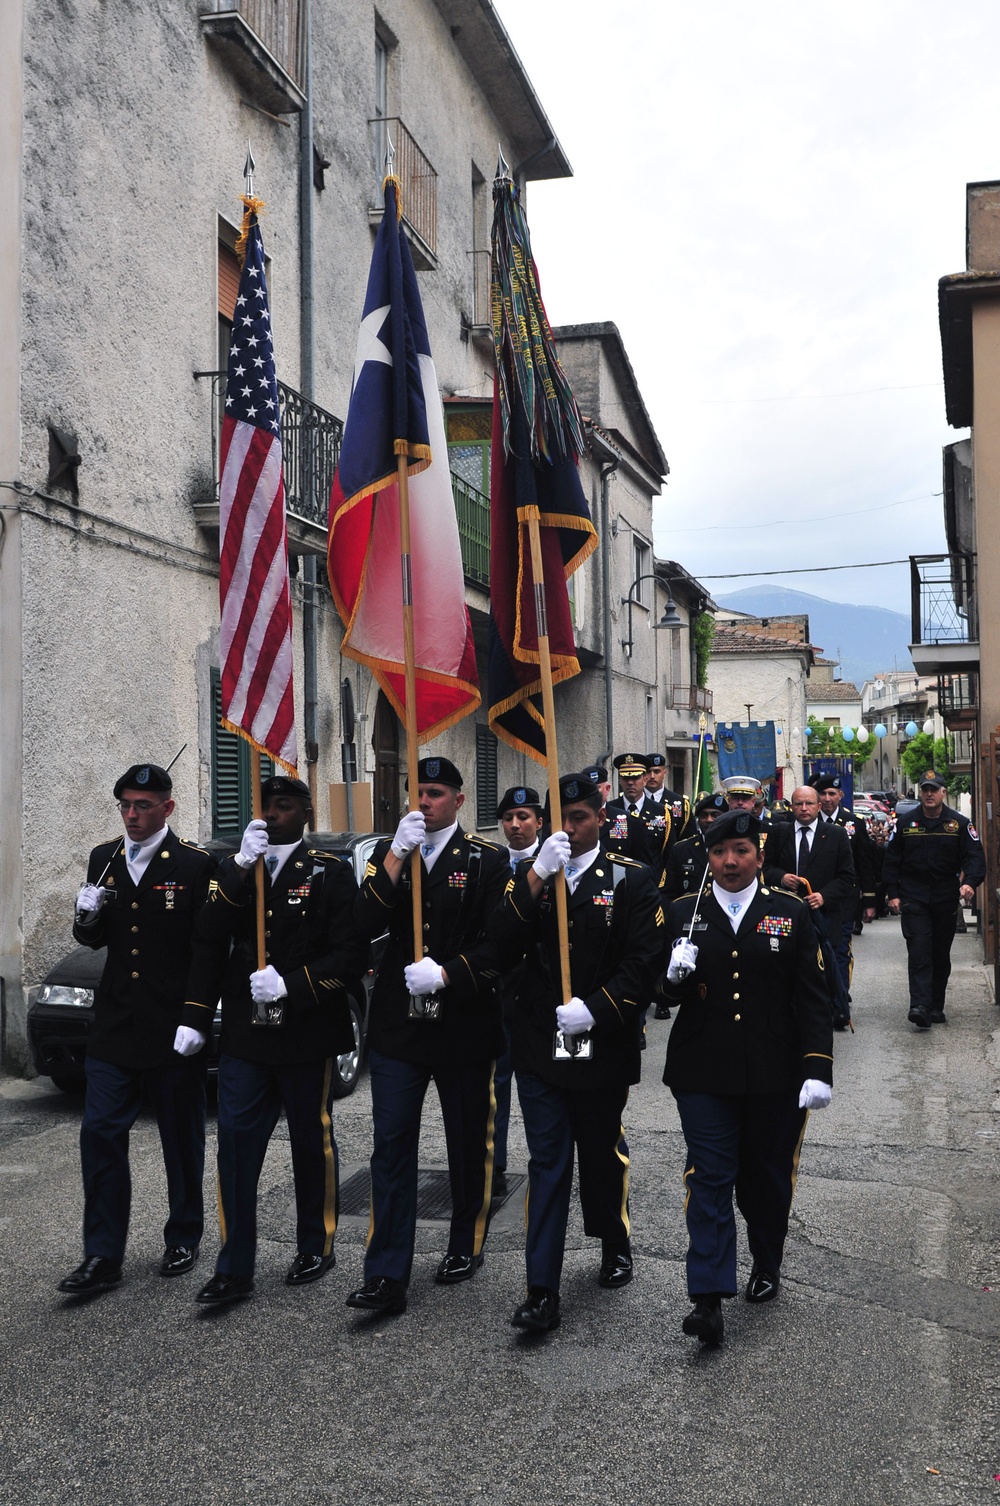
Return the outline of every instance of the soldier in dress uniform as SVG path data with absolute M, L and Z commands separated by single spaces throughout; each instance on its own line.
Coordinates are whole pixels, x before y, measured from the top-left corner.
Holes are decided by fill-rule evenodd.
M 603 835 L 603 844 L 607 852 L 628 857 L 647 864 L 658 874 L 670 827 L 670 814 L 654 801 L 646 799 L 645 788 L 648 771 L 645 754 L 619 754 L 613 761 L 618 777 L 620 793 L 618 798 L 607 802 L 607 828 Z
M 516 870 L 518 862 L 534 857 L 540 845 L 544 815 L 538 792 L 530 786 L 515 786 L 505 791 L 497 807 L 497 819 L 501 826 L 507 846 L 511 869 Z M 510 1045 L 512 998 L 511 978 L 507 977 L 499 985 L 503 1000 L 504 1050 L 497 1060 L 494 1073 L 494 1095 L 495 1099 L 493 1192 L 496 1196 L 507 1192 L 508 1137 L 511 1103 L 511 1089 L 513 1072 Z
M 599 835 L 605 816 L 598 786 L 578 773 L 561 778 L 562 830 L 546 839 L 532 863 L 521 863 L 493 929 L 503 952 L 526 956 L 526 966 L 517 974 L 513 1032 L 514 1066 L 529 1152 L 526 1254 L 528 1296 L 511 1317 L 514 1327 L 542 1332 L 558 1326 L 560 1280 L 576 1149 L 585 1232 L 603 1241 L 599 1285 L 613 1290 L 632 1280 L 628 1187 L 628 1150 L 621 1121 L 630 1085 L 639 1081 L 639 1017 L 651 995 L 664 954 L 664 921 L 656 888 L 646 866 L 603 851 Z M 572 1000 L 563 1002 L 553 878 L 562 866 L 567 874 Z
M 849 991 L 853 965 L 852 935 L 859 933 L 858 918 L 870 922 L 875 918 L 875 892 L 876 884 L 871 841 L 866 822 L 851 809 L 843 804 L 843 789 L 839 775 L 819 775 L 812 781 L 820 802 L 820 822 L 832 822 L 843 827 L 849 837 L 858 888 L 858 897 L 854 912 L 843 919 L 841 938 L 833 938 L 842 977 Z
M 281 775 L 266 780 L 261 788 L 262 818 L 251 821 L 242 838 L 240 852 L 221 865 L 195 930 L 195 960 L 183 1019 L 191 1027 L 204 1029 L 222 995 L 222 1035 L 218 1085 L 218 1187 L 222 1244 L 214 1275 L 196 1296 L 203 1305 L 220 1306 L 249 1296 L 254 1289 L 258 1184 L 268 1144 L 283 1109 L 286 1117 L 295 1187 L 297 1253 L 286 1273 L 286 1284 L 297 1287 L 319 1279 L 333 1264 L 338 1208 L 338 1153 L 332 1125 L 333 1077 L 338 1055 L 355 1049 L 354 1028 L 346 991 L 360 979 L 368 960 L 368 944 L 352 923 L 358 889 L 351 866 L 335 855 L 312 849 L 303 835 L 313 815 L 309 787 L 298 779 Z M 256 907 L 258 858 L 264 857 L 265 967 L 258 969 Z
M 737 1291 L 736 1229 L 732 1195 L 746 1221 L 753 1266 L 744 1296 L 756 1304 L 776 1298 L 799 1153 L 808 1109 L 828 1106 L 832 1096 L 832 1034 L 829 1002 L 816 933 L 806 906 L 796 897 L 767 888 L 761 881 L 760 821 L 750 812 L 729 812 L 713 824 L 708 843 L 711 877 L 701 892 L 673 902 L 668 926 L 673 942 L 666 980 L 680 1009 L 669 1036 L 664 1078 L 676 1101 L 689 1153 L 684 1178 L 688 1235 L 687 1282 L 694 1309 L 683 1319 L 683 1331 L 712 1347 L 724 1337 L 721 1301 Z
M 348 1296 L 349 1307 L 378 1312 L 404 1312 L 413 1259 L 417 1212 L 418 1148 L 422 1104 L 431 1079 L 435 1082 L 442 1108 L 451 1182 L 452 1214 L 447 1251 L 437 1268 L 435 1281 L 449 1286 L 472 1278 L 481 1265 L 490 1212 L 493 1169 L 493 1067 L 503 1048 L 501 1007 L 496 986 L 501 970 L 497 949 L 486 933 L 487 918 L 500 906 L 511 865 L 504 850 L 462 830 L 458 815 L 464 799 L 461 774 L 449 759 L 434 756 L 418 762 L 419 810 L 404 815 L 393 839 L 379 843 L 367 868 L 357 911 L 357 924 L 367 937 L 390 931 L 374 989 L 368 1038 L 374 1136 L 371 1164 L 371 1212 L 363 1285 Z M 410 870 L 407 858 L 422 865 L 423 938 L 415 961 Z
M 645 790 L 646 797 L 662 805 L 666 790 L 665 786 L 666 762 L 665 755 L 657 751 L 645 755 L 648 774 Z
M 197 1033 L 181 1026 L 194 920 L 207 895 L 216 860 L 203 849 L 178 838 L 167 824 L 174 808 L 170 775 L 155 763 L 134 764 L 113 786 L 127 836 L 96 847 L 90 855 L 86 882 L 77 896 L 73 935 L 80 944 L 96 949 L 107 946 L 108 957 L 95 999 L 95 1018 L 87 1041 L 85 1106 L 81 1128 L 81 1155 L 85 1198 L 83 1263 L 59 1283 L 60 1291 L 87 1296 L 120 1283 L 130 1215 L 129 1135 L 145 1091 L 156 1115 L 167 1177 L 169 1215 L 164 1230 L 165 1251 L 159 1268 L 163 1276 L 181 1275 L 193 1266 L 203 1230 L 203 1178 L 205 1143 L 205 1040 L 211 1018 Z
M 699 889 L 707 866 L 707 840 L 711 826 L 730 808 L 722 794 L 707 794 L 696 804 L 695 811 L 697 834 L 674 845 L 668 855 L 660 882 L 661 896 L 665 909 L 675 899 Z M 671 1008 L 660 993 L 655 1006 L 654 1017 L 660 1021 L 671 1018 Z
M 977 832 L 965 816 L 945 804 L 945 782 L 930 769 L 919 783 L 920 806 L 898 817 L 895 831 L 884 853 L 883 872 L 890 913 L 900 915 L 908 956 L 909 998 L 908 1020 L 920 1030 L 946 1023 L 945 1002 L 956 913 L 960 900 L 970 901 L 986 875 L 985 856 Z

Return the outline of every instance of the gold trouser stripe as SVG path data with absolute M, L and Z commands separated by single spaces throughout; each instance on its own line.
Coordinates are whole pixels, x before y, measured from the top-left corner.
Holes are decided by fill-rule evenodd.
M 216 1182 L 217 1212 L 221 1242 L 223 1246 L 226 1241 L 226 1222 L 222 1195 L 221 1180 L 217 1171 Z
M 693 1163 L 687 1168 L 682 1177 L 682 1183 L 685 1193 L 683 1207 L 683 1211 L 686 1217 L 691 1194 L 690 1185 L 690 1179 L 694 1176 L 696 1169 Z
M 630 1221 L 628 1211 L 629 1179 L 629 1171 L 630 1161 L 628 1155 L 623 1153 L 622 1146 L 625 1136 L 624 1125 L 620 1124 L 619 1137 L 614 1151 L 624 1167 L 622 1199 L 620 1214 L 627 1235 L 630 1235 Z
M 475 1226 L 474 1235 L 473 1256 L 479 1256 L 485 1240 L 492 1198 L 492 1191 L 494 1164 L 494 1131 L 496 1104 L 494 1084 L 496 1061 L 491 1066 L 489 1089 L 490 1104 L 487 1127 L 484 1190 L 483 1202 Z
M 801 1131 L 793 1154 L 791 1180 L 791 1193 L 789 1201 L 789 1207 L 794 1199 L 796 1187 L 802 1145 L 809 1118 L 809 1110 L 805 1114 Z
M 326 1064 L 320 1107 L 320 1113 L 323 1135 L 323 1146 L 325 1169 L 324 1224 L 326 1234 L 323 1253 L 325 1258 L 331 1253 L 337 1226 L 336 1195 L 337 1187 L 337 1168 L 333 1149 L 332 1122 L 327 1106 L 333 1067 L 333 1058 L 328 1058 Z

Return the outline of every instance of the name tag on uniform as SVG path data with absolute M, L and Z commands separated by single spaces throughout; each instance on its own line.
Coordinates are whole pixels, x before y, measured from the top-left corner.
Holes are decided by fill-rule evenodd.
M 708 930 L 708 924 L 704 922 L 695 922 L 691 928 L 693 932 L 703 932 Z

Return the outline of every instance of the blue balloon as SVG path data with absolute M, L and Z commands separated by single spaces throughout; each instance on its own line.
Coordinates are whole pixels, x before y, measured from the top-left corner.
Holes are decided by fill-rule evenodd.
M 847 743 L 854 741 L 855 734 L 852 728 L 850 726 L 843 728 L 842 733 L 843 740 Z
M 884 738 L 887 734 L 887 727 L 881 723 L 875 725 L 873 730 L 876 737 L 880 739 Z
M 918 732 L 917 724 L 911 720 L 906 725 L 905 731 L 908 738 L 912 738 L 916 736 Z
M 812 735 L 812 729 L 808 727 L 804 728 L 804 736 L 807 741 Z

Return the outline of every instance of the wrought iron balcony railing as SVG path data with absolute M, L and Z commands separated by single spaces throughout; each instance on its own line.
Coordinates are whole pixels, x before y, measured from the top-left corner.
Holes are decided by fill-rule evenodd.
M 201 0 L 200 21 L 203 31 L 266 107 L 277 111 L 300 110 L 303 105 L 306 73 L 306 0 Z
M 929 556 L 911 556 L 911 627 L 913 644 L 930 645 L 961 644 L 979 641 L 975 609 L 973 556 L 966 554 Z
M 470 583 L 488 589 L 490 580 L 490 507 L 489 498 L 456 472 L 452 470 L 451 475 L 465 577 Z
M 703 711 L 710 714 L 713 709 L 713 691 L 697 686 L 673 686 L 667 688 L 665 700 L 667 709 L 693 711 Z
M 387 147 L 387 138 L 391 140 L 394 151 L 394 171 L 400 182 L 400 192 L 403 217 L 430 253 L 437 257 L 437 172 L 399 117 L 370 119 L 376 180 L 376 191 L 373 198 L 372 209 L 382 210 L 381 186 L 384 175 Z
M 950 675 L 938 675 L 938 708 L 943 718 L 947 722 L 949 718 L 973 713 L 977 710 L 978 702 L 977 676 L 973 673 Z

